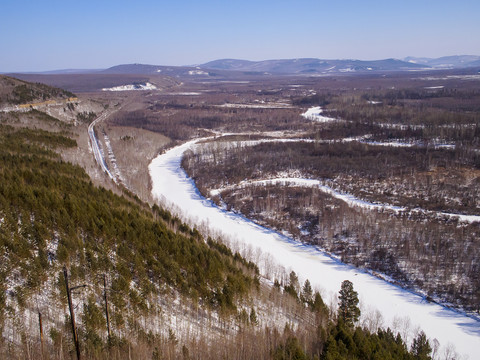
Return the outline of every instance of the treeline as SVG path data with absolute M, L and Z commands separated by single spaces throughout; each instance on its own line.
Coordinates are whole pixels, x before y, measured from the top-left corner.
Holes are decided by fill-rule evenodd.
M 83 111 L 85 112 L 77 113 L 76 117 L 78 121 L 90 124 L 97 116 L 97 114 L 96 113 L 91 111 L 89 112 Z
M 374 91 L 365 91 L 349 92 L 339 95 L 331 95 L 325 110 L 328 116 L 342 119 L 353 124 L 344 126 L 348 132 L 356 129 L 357 135 L 373 134 L 373 139 L 378 140 L 389 138 L 408 140 L 421 140 L 428 143 L 439 142 L 447 142 L 470 147 L 478 147 L 480 143 L 480 95 L 477 89 L 438 88 L 421 88 Z M 343 124 L 328 124 L 327 128 L 339 129 Z M 365 125 L 365 132 L 361 134 L 358 129 Z
M 295 96 L 291 97 L 291 101 L 293 105 L 300 106 L 320 106 L 324 107 L 330 103 L 330 98 L 334 95 L 328 94 L 314 94 L 316 95 L 302 96 Z
M 375 91 L 362 94 L 362 99 L 369 101 L 383 101 L 387 100 L 388 105 L 392 105 L 399 101 L 406 100 L 415 100 L 442 99 L 446 102 L 446 99 L 450 99 L 458 101 L 465 100 L 478 100 L 480 97 L 480 91 L 477 89 L 468 89 L 446 88 L 443 86 L 438 87 L 410 88 L 384 90 L 381 92 Z
M 174 140 L 186 140 L 193 137 L 202 136 L 212 130 L 228 132 L 277 131 L 304 131 L 308 129 L 313 130 L 316 125 L 300 116 L 298 109 L 238 108 L 222 108 L 201 103 L 193 103 L 189 104 L 173 102 L 155 104 L 147 109 L 130 112 L 122 112 L 115 115 L 110 121 L 113 125 L 137 127 L 160 133 Z
M 429 109 L 421 110 L 413 108 L 394 108 L 384 105 L 358 104 L 354 106 L 340 106 L 334 111 L 326 112 L 328 115 L 356 123 L 368 124 L 365 130 L 375 133 L 385 134 L 389 137 L 393 137 L 401 140 L 407 140 L 411 139 L 432 142 L 457 142 L 464 145 L 477 146 L 480 142 L 480 118 L 473 113 L 459 113 L 436 109 Z M 390 135 L 388 131 L 377 130 L 379 126 L 385 128 L 390 129 Z M 396 126 L 404 128 L 402 131 L 394 130 Z M 359 135 L 366 135 L 371 132 L 367 132 Z
M 276 142 L 263 143 L 253 146 L 204 146 L 195 153 L 189 151 L 184 157 L 182 165 L 194 178 L 199 189 L 204 193 L 209 189 L 220 187 L 227 183 L 234 184 L 246 179 L 262 179 L 271 174 L 299 172 L 306 177 L 333 181 L 336 187 L 370 201 L 386 202 L 401 206 L 426 208 L 432 210 L 471 213 L 476 213 L 480 207 L 480 198 L 476 190 L 478 180 L 475 174 L 480 167 L 480 154 L 468 155 L 461 151 L 446 149 L 431 149 L 427 147 L 394 147 L 371 145 L 354 141 L 346 143 L 342 142 L 326 143 L 320 141 L 315 143 L 299 142 Z M 407 187 L 408 191 L 400 192 Z M 369 191 L 364 190 L 370 187 Z
M 434 147 L 439 144 L 448 144 L 453 145 L 465 153 L 469 153 L 473 156 L 474 150 L 480 146 L 480 124 L 440 126 L 434 124 L 424 125 L 404 124 L 390 124 L 376 123 L 372 121 L 341 121 L 328 123 L 313 132 L 308 133 L 306 137 L 311 139 L 326 140 L 339 140 L 347 138 L 360 137 L 364 137 L 364 141 L 370 141 L 383 142 L 394 141 L 406 144 L 415 144 L 426 147 Z

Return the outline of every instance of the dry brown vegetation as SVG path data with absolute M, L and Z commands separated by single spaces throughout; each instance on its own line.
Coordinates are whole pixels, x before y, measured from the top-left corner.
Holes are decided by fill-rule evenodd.
M 97 129 L 105 147 L 105 139 L 104 135 L 107 135 L 114 153 L 116 164 L 125 186 L 142 200 L 152 202 L 151 195 L 150 177 L 148 167 L 153 158 L 159 154 L 160 150 L 170 143 L 170 139 L 160 134 L 146 130 L 130 127 L 106 126 L 100 125 Z M 112 160 L 109 160 L 109 165 L 113 168 Z
M 286 230 L 300 240 L 321 245 L 325 249 L 341 256 L 344 261 L 387 274 L 406 286 L 410 286 L 440 300 L 477 311 L 480 292 L 478 272 L 478 223 L 467 225 L 448 218 L 436 217 L 431 211 L 479 215 L 480 209 L 478 194 L 480 159 L 480 117 L 478 111 L 480 95 L 471 82 L 444 80 L 441 89 L 435 81 L 418 79 L 364 79 L 360 89 L 351 89 L 348 85 L 358 84 L 362 79 L 341 78 L 342 90 L 330 80 L 328 89 L 318 89 L 323 80 L 311 85 L 317 94 L 303 92 L 304 96 L 290 97 L 293 104 L 306 106 L 326 105 L 326 115 L 343 120 L 324 124 L 311 123 L 301 125 L 300 108 L 295 115 L 292 110 L 270 110 L 278 115 L 267 118 L 282 119 L 281 115 L 293 117 L 287 121 L 280 120 L 278 126 L 285 123 L 296 125 L 290 128 L 314 142 L 282 143 L 261 143 L 255 146 L 229 145 L 204 146 L 195 153 L 188 153 L 182 165 L 194 179 L 201 192 L 208 197 L 210 190 L 249 179 L 261 179 L 289 173 L 321 180 L 338 190 L 364 200 L 402 206 L 412 210 L 414 215 L 397 215 L 351 208 L 311 189 L 260 187 L 228 190 L 221 194 L 227 206 L 280 231 Z M 264 131 L 286 129 L 271 125 L 256 113 L 256 128 L 264 127 Z M 378 146 L 374 142 L 410 143 L 409 147 Z M 344 138 L 358 138 L 360 142 L 344 142 Z M 388 89 L 397 80 L 396 90 Z M 287 95 L 285 89 L 274 94 Z M 252 127 L 251 134 L 261 134 Z M 247 128 L 226 128 L 231 131 Z M 418 208 L 429 211 L 419 213 Z M 440 148 L 438 144 L 451 147 Z

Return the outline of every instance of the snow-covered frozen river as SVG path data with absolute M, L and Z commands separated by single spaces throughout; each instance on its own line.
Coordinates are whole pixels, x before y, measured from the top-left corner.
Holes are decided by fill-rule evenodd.
M 330 302 L 338 292 L 342 281 L 347 279 L 353 282 L 355 290 L 359 293 L 363 313 L 378 311 L 382 314 L 384 326 L 388 326 L 404 335 L 408 333 L 409 341 L 415 334 L 416 329 L 421 328 L 431 340 L 437 339 L 442 347 L 440 355 L 452 345 L 461 358 L 474 360 L 480 358 L 480 322 L 474 319 L 425 300 L 421 297 L 331 258 L 315 248 L 297 243 L 287 237 L 255 224 L 242 216 L 222 210 L 200 195 L 191 179 L 187 177 L 180 165 L 182 154 L 188 149 L 194 146 L 195 141 L 191 141 L 170 150 L 154 159 L 149 167 L 152 183 L 152 191 L 153 195 L 175 205 L 182 211 L 183 215 L 194 220 L 197 224 L 206 223 L 212 230 L 221 232 L 240 244 L 254 249 L 259 248 L 265 256 L 283 266 L 289 271 L 294 270 L 302 281 L 308 278 L 314 287 L 320 289 L 326 303 Z

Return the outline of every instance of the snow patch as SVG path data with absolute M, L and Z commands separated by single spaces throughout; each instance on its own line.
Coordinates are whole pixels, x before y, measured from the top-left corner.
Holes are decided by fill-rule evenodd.
M 119 86 L 108 88 L 102 88 L 102 91 L 132 91 L 153 90 L 157 90 L 158 88 L 154 85 L 148 82 L 144 84 L 132 84 Z
M 202 95 L 202 93 L 200 92 L 173 92 L 169 93 L 162 93 L 162 95 L 183 96 L 195 96 Z
M 281 103 L 272 103 L 252 104 L 248 104 L 230 103 L 226 103 L 221 105 L 217 105 L 217 107 L 228 108 L 249 108 L 268 109 L 291 108 L 291 104 Z
M 306 119 L 315 121 L 320 122 L 326 122 L 337 121 L 337 119 L 328 117 L 322 115 L 323 109 L 320 107 L 314 107 L 310 108 L 305 112 L 301 114 Z
M 114 182 L 118 184 L 119 182 L 123 184 L 128 190 L 128 186 L 126 184 L 125 180 L 122 175 L 118 166 L 116 158 L 113 151 L 110 140 L 107 134 L 104 131 L 104 142 L 107 149 L 108 157 L 111 164 L 112 164 L 114 177 Z
M 209 73 L 202 70 L 191 70 L 187 72 L 189 73 L 187 74 L 192 75 L 209 75 Z

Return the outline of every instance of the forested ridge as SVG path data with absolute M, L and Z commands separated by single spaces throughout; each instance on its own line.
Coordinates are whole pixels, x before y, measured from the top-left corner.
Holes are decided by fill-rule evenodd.
M 39 83 L 31 83 L 14 78 L 2 75 L 0 75 L 0 104 L 18 105 L 23 104 L 61 98 L 64 99 L 76 96 L 69 91 Z

